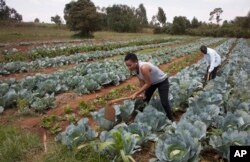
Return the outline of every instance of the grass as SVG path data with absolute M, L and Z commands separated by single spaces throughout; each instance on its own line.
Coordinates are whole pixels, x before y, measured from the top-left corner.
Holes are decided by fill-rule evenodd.
M 165 34 L 161 34 L 145 33 L 120 33 L 116 32 L 102 31 L 98 31 L 100 32 L 95 32 L 94 34 L 94 38 L 97 39 L 113 40 L 117 40 L 121 41 L 128 40 L 144 38 L 153 39 L 159 39 L 163 38 L 170 37 L 169 35 Z
M 70 31 L 64 24 L 60 27 L 54 24 L 48 24 L 42 23 L 38 24 L 32 23 L 23 23 L 19 24 L 6 25 L 0 25 L 0 43 L 16 43 L 24 41 L 40 41 L 66 39 L 74 39 L 74 34 L 75 36 L 76 32 Z M 153 34 L 152 30 L 150 29 L 145 29 L 140 33 L 122 33 L 103 31 L 95 32 L 94 34 L 94 38 L 98 40 L 120 40 L 118 41 L 130 40 L 140 38 L 148 38 L 153 39 L 167 38 L 165 37 L 169 35 L 163 34 Z
M 73 39 L 72 36 L 73 34 L 74 36 L 75 32 L 70 31 L 65 27 L 57 27 L 56 25 L 50 24 L 45 24 L 41 25 L 30 25 L 10 26 L 0 26 L 0 43 L 12 42 L 29 41 L 34 41 L 49 40 L 68 39 Z
M 26 132 L 22 132 L 11 127 L 2 125 L 1 127 L 0 125 L 0 161 L 5 162 L 24 161 L 25 161 L 29 154 L 33 154 L 39 151 L 41 151 L 42 147 L 38 136 Z
M 81 161 L 88 162 L 108 162 L 108 161 L 105 156 L 102 155 L 102 156 L 94 151 L 91 145 L 87 145 L 87 146 L 80 150 L 72 149 L 74 150 L 69 150 L 67 147 L 55 142 L 51 142 L 48 146 L 48 151 L 45 155 L 45 153 L 37 154 L 38 155 L 34 157 L 33 161 L 40 162 L 83 162 Z
M 159 47 L 155 48 L 149 48 L 141 50 L 135 53 L 138 54 L 147 54 L 155 52 L 161 49 L 166 48 L 164 47 Z
M 80 150 L 70 150 L 63 145 L 53 141 L 48 144 L 48 151 L 46 154 L 43 150 L 43 146 L 38 136 L 32 134 L 25 131 L 17 130 L 15 128 L 8 126 L 0 126 L 0 162 L 13 162 L 17 161 L 24 162 L 34 162 L 32 161 L 41 162 L 79 162 L 83 161 L 90 162 L 108 162 L 105 156 L 102 156 L 95 152 L 90 145 Z

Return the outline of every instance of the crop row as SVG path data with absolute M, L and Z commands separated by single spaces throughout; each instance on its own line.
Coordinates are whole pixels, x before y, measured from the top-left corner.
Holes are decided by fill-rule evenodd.
M 243 145 L 250 144 L 250 133 L 249 129 L 250 119 L 249 109 L 250 105 L 249 86 L 250 58 L 248 54 L 250 49 L 247 45 L 245 40 L 240 40 L 232 51 L 232 55 L 228 55 L 228 51 L 233 44 L 233 40 L 229 40 L 217 48 L 223 59 L 228 61 L 222 68 L 215 80 L 210 81 L 203 90 L 202 85 L 202 78 L 205 73 L 206 68 L 203 60 L 189 67 L 175 76 L 170 78 L 170 82 L 176 87 L 179 85 L 178 89 L 174 88 L 170 89 L 171 96 L 177 96 L 173 93 L 182 94 L 180 88 L 185 88 L 187 97 L 182 97 L 189 102 L 186 108 L 187 112 L 182 116 L 180 122 L 176 123 L 172 123 L 166 118 L 158 97 L 152 99 L 150 103 L 144 108 L 143 113 L 139 111 L 133 123 L 127 124 L 123 123 L 116 125 L 117 123 L 129 121 L 129 117 L 140 105 L 139 101 L 124 101 L 124 103 L 115 106 L 116 114 L 116 123 L 112 123 L 104 118 L 104 108 L 92 113 L 93 117 L 100 126 L 104 129 L 108 129 L 108 131 L 103 131 L 99 134 L 88 125 L 88 119 L 84 118 L 79 121 L 77 125 L 72 124 L 56 137 L 56 140 L 61 142 L 71 148 L 79 146 L 78 149 L 85 147 L 82 143 L 90 140 L 94 140 L 99 136 L 99 140 L 93 143 L 95 150 L 104 154 L 114 161 L 118 160 L 131 159 L 131 155 L 142 148 L 141 146 L 150 140 L 156 142 L 155 158 L 150 161 L 198 161 L 201 150 L 211 147 L 218 150 L 224 158 L 229 158 L 229 145 Z M 196 82 L 189 87 L 183 87 L 179 79 L 191 81 L 194 77 Z M 183 100 L 173 97 L 173 104 L 179 105 Z
M 129 78 L 131 75 L 125 66 L 122 59 L 114 61 L 99 61 L 91 63 L 82 63 L 73 68 L 66 71 L 61 71 L 57 72 L 47 75 L 37 74 L 34 76 L 29 76 L 23 79 L 19 80 L 12 79 L 0 81 L 0 87 L 1 91 L 0 98 L 0 104 L 3 108 L 14 107 L 19 103 L 17 102 L 25 100 L 27 106 L 37 111 L 44 111 L 44 110 L 55 106 L 55 95 L 66 92 L 70 91 L 74 91 L 80 94 L 84 94 L 93 92 L 100 89 L 103 86 L 109 84 L 117 85 L 121 82 Z M 177 50 L 172 53 L 166 54 L 165 51 L 158 52 L 150 55 L 141 55 L 139 58 L 142 60 L 146 60 L 150 59 L 151 62 L 157 65 L 166 63 L 171 61 L 175 56 L 176 58 L 176 53 L 179 54 L 178 50 Z M 179 50 L 185 50 L 185 53 L 182 54 L 185 55 L 197 50 L 201 44 L 201 41 L 199 43 L 188 44 L 181 48 Z M 206 40 L 206 44 L 211 44 L 219 41 L 221 39 L 215 39 L 211 40 Z
M 49 46 L 35 47 L 29 51 L 21 52 L 16 51 L 11 53 L 7 52 L 7 53 L 1 56 L 1 62 L 23 61 L 40 59 L 43 58 L 47 57 L 52 58 L 58 56 L 67 56 L 72 55 L 76 53 L 88 52 L 93 51 L 99 51 L 103 50 L 105 51 L 112 50 L 117 48 L 128 47 L 144 45 L 151 44 L 156 44 L 178 40 L 182 40 L 179 38 L 164 38 L 160 39 L 138 39 L 127 41 L 117 42 L 113 42 L 95 43 L 91 43 L 69 44 L 62 44 Z

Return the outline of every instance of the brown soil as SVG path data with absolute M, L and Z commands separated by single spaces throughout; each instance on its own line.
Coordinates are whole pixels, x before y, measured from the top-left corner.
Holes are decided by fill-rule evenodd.
M 150 159 L 155 158 L 155 142 L 152 142 L 150 141 L 146 143 L 142 146 L 141 151 L 137 152 L 133 155 L 133 159 L 134 158 L 136 162 L 148 162 L 149 160 Z
M 217 151 L 211 148 L 209 148 L 204 150 L 199 154 L 201 155 L 201 159 L 200 162 L 227 162 L 227 160 L 222 157 Z

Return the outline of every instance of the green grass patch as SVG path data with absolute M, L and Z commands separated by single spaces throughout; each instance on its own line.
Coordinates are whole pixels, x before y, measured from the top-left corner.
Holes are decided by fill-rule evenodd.
M 70 150 L 65 146 L 61 144 L 53 142 L 50 142 L 48 146 L 48 152 L 47 154 L 43 153 L 38 155 L 35 157 L 35 161 L 40 162 L 84 162 L 108 162 L 108 160 L 104 155 L 100 155 L 100 154 L 94 151 L 91 145 L 88 145 L 80 150 L 75 150 L 77 149 L 71 150 Z
M 5 162 L 23 161 L 27 161 L 24 159 L 28 158 L 28 154 L 33 154 L 42 149 L 42 145 L 40 142 L 39 137 L 33 134 L 27 132 L 23 132 L 15 129 L 9 126 L 0 126 L 0 161 Z
M 164 48 L 165 47 L 159 47 L 155 48 L 149 48 L 141 50 L 135 53 L 138 54 L 152 54 L 152 53 Z
M 136 39 L 146 38 L 151 39 L 159 39 L 168 37 L 172 37 L 172 36 L 165 34 L 160 34 L 144 33 L 120 33 L 116 32 L 102 31 L 98 31 L 100 32 L 95 32 L 94 34 L 94 38 L 97 39 L 113 40 L 117 40 L 122 41 Z
M 173 74 L 174 74 L 180 71 L 191 64 L 193 62 L 197 60 L 198 62 L 199 57 L 199 53 L 195 53 L 191 54 L 187 56 L 183 59 L 180 61 L 174 63 L 169 67 L 166 69 L 164 69 L 164 71 L 172 75 Z
M 42 25 L 21 25 L 17 26 L 13 25 L 7 26 L 0 26 L 0 43 L 12 42 L 29 41 L 34 41 L 49 40 L 68 39 L 73 39 L 72 36 L 75 32 L 73 32 L 68 29 L 64 26 L 63 27 L 59 27 L 55 25 L 51 24 L 46 24 Z

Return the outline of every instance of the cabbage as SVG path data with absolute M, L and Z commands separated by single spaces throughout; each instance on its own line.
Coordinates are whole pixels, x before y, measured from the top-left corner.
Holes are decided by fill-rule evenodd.
M 137 117 L 136 115 L 135 122 L 138 123 L 142 123 L 146 124 L 151 127 L 152 131 L 155 132 L 163 130 L 163 129 L 167 124 L 167 119 L 166 114 L 163 113 L 156 110 L 156 108 L 155 108 L 150 105 L 149 105 L 147 106 L 146 106 L 143 112 L 138 112 Z
M 214 148 L 220 152 L 224 157 L 225 158 L 229 159 L 229 156 L 230 146 L 241 146 L 250 145 L 250 136 L 249 132 L 243 131 L 241 131 L 229 129 L 225 132 L 223 132 L 222 136 L 214 136 L 210 137 L 209 144 Z
M 156 151 L 156 156 L 159 161 L 164 162 L 186 162 L 190 160 L 191 159 L 193 160 L 197 158 L 197 155 L 199 155 L 200 149 L 200 145 L 197 140 L 193 139 L 188 132 L 186 132 L 182 134 L 181 133 L 171 134 L 164 134 L 164 135 L 160 137 L 159 141 L 157 143 L 155 153 Z
M 110 130 L 115 124 L 114 122 L 108 120 L 104 117 L 105 109 L 103 108 L 101 108 L 98 112 L 94 111 L 96 112 L 91 112 L 91 114 L 93 118 L 100 127 L 106 129 L 106 130 Z M 116 115 L 120 114 L 121 113 L 116 111 Z
M 97 134 L 88 124 L 88 119 L 86 118 L 84 118 L 79 121 L 78 121 L 77 125 L 72 124 L 67 127 L 66 130 L 57 135 L 55 138 L 56 141 L 61 142 L 69 148 L 73 148 L 77 146 L 83 142 L 89 141 L 92 140 L 98 136 L 98 132 Z

